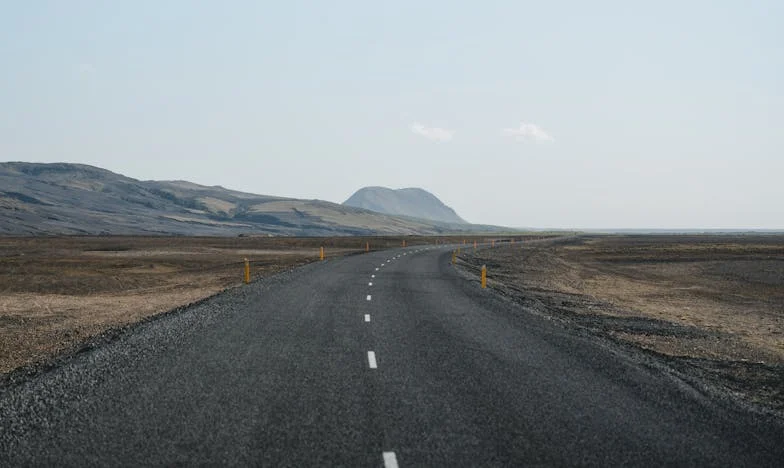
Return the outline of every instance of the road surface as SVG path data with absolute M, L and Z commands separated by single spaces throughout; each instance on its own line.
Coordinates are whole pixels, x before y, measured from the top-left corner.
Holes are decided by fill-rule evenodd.
M 0 390 L 0 465 L 123 466 L 184 464 L 286 466 L 462 466 L 597 465 L 779 466 L 784 457 L 784 432 L 778 422 L 706 398 L 659 367 L 647 365 L 635 355 L 515 305 L 454 271 L 447 248 L 415 247 L 348 257 L 314 264 L 225 293 L 197 305 L 138 326 L 27 381 Z

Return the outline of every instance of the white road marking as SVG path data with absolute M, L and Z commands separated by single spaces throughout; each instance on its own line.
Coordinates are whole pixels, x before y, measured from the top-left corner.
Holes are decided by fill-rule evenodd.
M 364 320 L 365 322 L 369 322 L 371 321 L 370 314 L 365 314 L 364 316 Z
M 379 271 L 379 268 L 377 267 L 376 266 L 375 271 Z
M 368 286 L 373 286 L 373 284 L 374 283 L 370 282 L 369 281 Z
M 383 454 L 384 464 L 385 468 L 398 468 L 398 465 L 395 453 L 393 452 L 383 452 Z
M 375 278 L 375 274 L 373 274 L 372 273 L 371 278 Z
M 371 295 L 367 295 L 367 301 L 371 301 Z
M 374 352 L 372 351 L 368 351 L 368 357 L 369 367 L 372 369 L 376 369 L 377 367 L 376 357 Z

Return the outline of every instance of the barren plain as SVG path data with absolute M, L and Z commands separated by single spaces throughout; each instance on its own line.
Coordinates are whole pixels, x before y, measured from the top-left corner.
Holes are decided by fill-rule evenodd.
M 487 264 L 489 286 L 562 321 L 568 322 L 627 346 L 640 348 L 706 385 L 779 412 L 784 411 L 784 235 L 652 235 L 600 236 L 596 235 L 565 238 L 516 244 L 497 243 L 495 249 L 465 251 L 459 261 L 472 271 Z

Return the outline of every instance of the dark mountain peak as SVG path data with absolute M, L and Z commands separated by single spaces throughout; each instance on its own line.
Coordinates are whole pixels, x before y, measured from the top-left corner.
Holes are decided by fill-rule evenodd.
M 375 186 L 360 189 L 342 204 L 349 206 L 366 209 L 389 215 L 400 215 L 435 221 L 453 223 L 466 223 L 463 219 L 459 217 L 453 209 L 447 206 L 431 193 L 421 188 L 414 187 L 397 189 Z

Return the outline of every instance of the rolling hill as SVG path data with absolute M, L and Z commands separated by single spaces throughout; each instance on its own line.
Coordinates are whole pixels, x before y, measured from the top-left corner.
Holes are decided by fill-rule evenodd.
M 184 181 L 140 181 L 93 166 L 65 163 L 44 164 L 9 162 L 0 164 L 0 235 L 188 235 L 281 235 L 314 236 L 397 234 L 437 234 L 496 230 L 500 228 L 387 215 L 368 210 L 317 200 L 304 200 L 253 194 L 235 191 L 218 186 L 204 186 Z
M 382 214 L 406 216 L 440 222 L 459 224 L 467 224 L 453 209 L 447 206 L 432 194 L 421 188 L 407 188 L 395 190 L 383 187 L 364 187 L 353 194 L 343 205 L 371 210 Z

